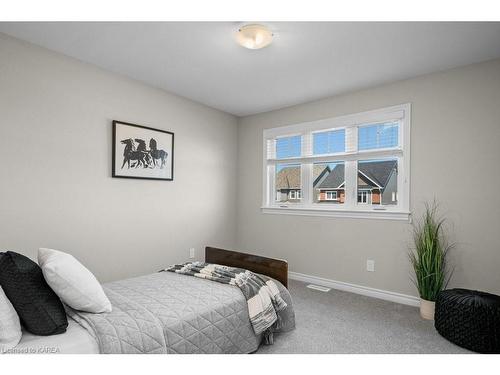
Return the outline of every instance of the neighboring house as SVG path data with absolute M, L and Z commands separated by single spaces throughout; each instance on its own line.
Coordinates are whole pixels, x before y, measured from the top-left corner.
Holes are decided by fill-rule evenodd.
M 397 200 L 397 161 L 391 160 L 389 161 L 361 162 L 358 165 L 358 185 L 357 202 L 364 204 L 396 204 Z M 321 183 L 314 187 L 317 195 L 317 202 L 343 203 L 345 199 L 345 171 L 344 164 L 338 164 Z
M 302 199 L 301 180 L 301 168 L 298 166 L 289 166 L 281 169 L 276 176 L 276 201 L 281 202 L 298 202 Z M 331 171 L 328 166 L 320 165 L 314 165 L 313 170 L 313 186 L 315 186 L 323 181 Z
M 287 166 L 278 171 L 276 175 L 276 181 L 275 185 L 276 193 L 276 201 L 281 202 L 285 202 L 289 201 L 296 202 L 300 201 L 302 199 L 301 180 L 301 170 L 300 166 Z
M 345 197 L 345 192 L 344 188 L 345 184 L 345 171 L 344 164 L 337 164 L 324 180 L 319 184 L 315 186 L 316 201 L 319 202 L 340 203 L 344 203 Z

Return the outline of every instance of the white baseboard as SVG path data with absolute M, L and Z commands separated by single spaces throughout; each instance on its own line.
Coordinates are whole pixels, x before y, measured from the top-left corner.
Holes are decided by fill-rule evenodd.
M 406 305 L 415 306 L 419 306 L 420 301 L 418 297 L 403 294 L 389 291 L 372 288 L 364 286 L 337 281 L 320 277 L 313 276 L 295 272 L 289 272 L 289 278 L 295 280 L 327 287 L 339 290 L 353 293 L 389 301 Z

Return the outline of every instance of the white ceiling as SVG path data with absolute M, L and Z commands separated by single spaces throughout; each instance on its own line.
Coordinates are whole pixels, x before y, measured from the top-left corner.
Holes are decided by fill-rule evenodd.
M 305 22 L 265 23 L 275 32 L 275 40 L 270 46 L 261 50 L 246 50 L 235 43 L 234 34 L 241 22 L 137 23 L 119 23 L 0 23 L 0 31 L 138 80 L 238 116 L 243 116 L 280 108 L 370 86 L 500 57 L 500 23 L 365 23 Z

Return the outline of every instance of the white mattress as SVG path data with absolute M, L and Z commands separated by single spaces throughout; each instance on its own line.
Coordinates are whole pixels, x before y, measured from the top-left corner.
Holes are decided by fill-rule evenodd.
M 86 329 L 81 326 L 75 321 L 68 317 L 68 327 L 66 332 L 60 335 L 44 336 L 37 336 L 25 331 L 20 342 L 12 351 L 13 353 L 26 354 L 98 354 L 99 350 L 97 342 Z

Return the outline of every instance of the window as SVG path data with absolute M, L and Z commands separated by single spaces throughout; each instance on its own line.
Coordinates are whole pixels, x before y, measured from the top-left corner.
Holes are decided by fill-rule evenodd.
M 309 215 L 396 219 L 409 220 L 409 190 L 410 104 L 398 106 L 340 117 L 264 130 L 264 166 L 263 211 L 267 213 L 279 213 Z
M 358 203 L 365 204 L 377 205 L 379 209 L 384 206 L 389 205 L 397 205 L 396 199 L 398 182 L 398 159 L 383 159 L 358 161 L 357 190 L 358 188 Z
M 368 196 L 369 192 L 364 190 L 358 190 L 358 198 L 357 202 L 363 204 L 367 204 L 368 202 Z
M 397 147 L 399 142 L 398 135 L 398 129 L 399 127 L 398 122 L 388 122 L 388 123 L 369 125 L 360 127 L 358 131 L 358 150 L 380 149 Z
M 314 151 L 313 151 L 315 155 L 326 154 L 339 153 L 345 151 L 345 130 L 341 129 L 342 130 L 337 130 L 317 132 L 313 133 L 313 143 Z
M 330 204 L 334 203 L 337 204 L 343 204 L 345 194 L 344 190 L 345 170 L 343 162 L 334 162 L 330 163 L 313 163 L 313 192 L 314 196 L 313 203 Z
M 274 187 L 276 194 L 276 202 L 280 203 L 295 203 L 302 198 L 301 185 L 302 187 L 301 178 L 301 164 L 277 164 L 275 170 Z
M 337 200 L 337 191 L 326 191 L 326 200 Z
M 297 136 L 282 137 L 276 139 L 276 154 L 279 159 L 285 158 L 298 157 L 301 155 L 301 136 L 299 135 Z

